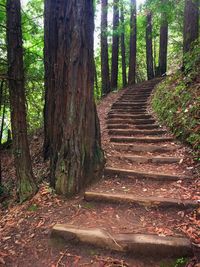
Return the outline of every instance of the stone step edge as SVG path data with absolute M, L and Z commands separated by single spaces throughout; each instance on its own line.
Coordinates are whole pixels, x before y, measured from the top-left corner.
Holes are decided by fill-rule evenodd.
M 170 142 L 174 141 L 174 138 L 170 137 L 148 137 L 150 136 L 146 137 L 135 137 L 119 136 L 115 136 L 114 138 L 114 136 L 110 138 L 110 142 L 117 143 L 130 143 L 135 142 L 152 143 L 166 142 Z
M 126 204 L 135 204 L 141 206 L 150 207 L 171 208 L 185 209 L 190 208 L 195 208 L 199 207 L 199 205 L 198 201 L 188 200 L 175 199 L 171 198 L 153 197 L 144 197 L 136 196 L 132 194 L 107 193 L 89 192 L 85 192 L 84 197 L 85 201 L 106 202 L 117 204 L 123 203 Z
M 144 136 L 145 135 L 156 136 L 163 135 L 167 133 L 165 130 L 143 130 L 135 129 L 137 130 L 129 129 L 109 129 L 108 134 L 110 135 L 125 136 L 129 136 L 140 135 Z
M 136 129 L 140 130 L 144 129 L 145 130 L 162 129 L 159 125 L 153 124 L 147 124 L 140 126 L 142 125 L 135 125 L 135 126 L 127 124 L 107 124 L 107 129 L 128 129 L 132 130 L 130 129 L 134 130 Z
M 110 167 L 106 167 L 108 168 L 105 168 L 104 173 L 107 175 L 117 175 L 122 176 L 120 175 L 132 176 L 130 177 L 134 176 L 134 178 L 149 179 L 159 181 L 175 181 L 189 179 L 189 177 L 187 176 L 172 175 L 170 174 L 158 173 L 139 171 L 131 170 L 114 168 Z
M 132 150 L 132 152 L 155 152 L 164 153 L 171 152 L 177 149 L 176 147 L 171 146 L 165 147 L 167 146 L 155 145 L 140 145 L 124 143 L 113 143 L 113 148 L 119 151 L 119 150 L 123 150 L 127 151 L 128 150 Z
M 184 160 L 182 159 L 184 158 L 174 157 L 167 157 L 157 156 L 153 157 L 143 156 L 139 156 L 123 155 L 124 156 L 120 156 L 116 157 L 119 159 L 126 160 L 133 162 L 142 163 L 159 163 L 166 164 L 179 163 Z
M 83 228 L 65 224 L 57 224 L 53 226 L 51 233 L 51 238 L 58 239 L 62 238 L 65 242 L 78 244 L 82 243 L 114 251 L 121 252 L 131 252 L 135 256 L 140 255 L 149 257 L 153 255 L 161 257 L 184 257 L 193 255 L 191 242 L 187 239 L 182 237 L 164 237 L 156 235 L 144 234 L 111 234 L 107 231 L 97 228 Z

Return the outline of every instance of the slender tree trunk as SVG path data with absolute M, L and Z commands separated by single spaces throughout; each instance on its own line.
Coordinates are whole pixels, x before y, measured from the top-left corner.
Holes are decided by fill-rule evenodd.
M 45 0 L 44 17 L 44 51 L 45 81 L 45 94 L 44 117 L 44 142 L 43 151 L 45 160 L 49 158 L 52 153 L 52 144 L 54 128 L 55 123 L 54 122 L 54 116 L 53 116 L 55 109 L 55 72 L 58 67 L 56 64 L 57 49 L 58 43 L 53 40 L 58 40 L 58 23 L 57 19 L 58 15 L 58 9 L 59 1 L 57 0 L 53 1 L 49 0 Z
M 29 150 L 27 134 L 26 112 L 25 101 L 24 76 L 23 61 L 22 34 L 21 27 L 20 0 L 7 0 L 7 38 L 8 66 L 9 88 L 10 95 L 11 115 L 11 120 L 13 139 L 13 144 L 15 163 L 16 172 L 18 183 L 18 190 L 20 201 L 23 201 L 30 198 L 36 193 L 37 189 L 34 179 L 32 170 L 30 153 Z
M 3 93 L 4 81 L 1 81 L 0 88 L 0 114 L 2 114 L 1 120 L 0 135 L 0 187 L 2 184 L 2 169 L 1 165 L 2 167 L 1 158 L 2 149 L 1 145 L 2 147 L 2 142 L 3 128 L 4 124 L 5 112 L 5 100 L 3 105 Z M 2 105 L 3 106 L 2 113 L 1 111 Z
M 122 76 L 123 86 L 125 87 L 127 84 L 126 66 L 126 55 L 125 38 L 125 34 L 124 17 L 124 11 L 123 2 L 121 2 L 121 22 L 122 26 L 121 41 L 121 50 L 122 66 Z
M 94 78 L 95 84 L 94 82 L 95 86 L 96 97 L 99 99 L 101 98 L 101 91 L 98 85 L 98 78 L 96 66 L 95 61 L 94 62 Z
M 167 70 L 167 58 L 168 40 L 168 23 L 167 14 L 164 10 L 161 15 L 161 19 L 160 34 L 160 42 L 159 59 L 159 73 L 161 76 L 166 74 Z M 168 0 L 162 0 L 163 4 L 166 4 Z
M 184 23 L 183 50 L 184 54 L 189 51 L 193 42 L 198 39 L 199 33 L 199 0 L 185 0 L 184 19 Z
M 4 124 L 5 118 L 5 113 L 6 109 L 4 108 L 6 108 L 5 101 L 5 99 L 3 104 L 3 100 L 2 103 L 3 108 L 2 111 L 1 125 L 0 130 L 0 146 L 1 148 L 3 133 Z
M 107 20 L 108 6 L 108 1 L 106 0 L 101 0 L 101 67 L 102 85 L 102 93 L 103 95 L 107 95 L 111 90 L 110 86 L 109 67 L 108 47 L 107 36 L 107 30 L 108 24 Z
M 152 16 L 151 12 L 148 12 L 147 17 L 146 34 L 146 51 L 147 69 L 147 74 L 148 80 L 150 80 L 154 78 L 153 56 L 152 39 Z
M 93 5 L 93 0 L 81 1 L 73 0 L 69 1 L 63 0 L 59 1 L 51 0 L 46 0 L 45 8 L 46 16 L 45 22 L 46 42 L 50 42 L 47 46 L 55 48 L 54 52 L 47 48 L 45 51 L 45 63 L 49 62 L 48 57 L 53 59 L 50 63 L 49 69 L 45 68 L 46 71 L 52 69 L 51 76 L 45 75 L 46 79 L 54 80 L 53 87 L 46 87 L 48 98 L 46 98 L 46 115 L 53 116 L 52 122 L 56 122 L 53 126 L 53 131 L 51 137 L 50 164 L 50 171 L 51 183 L 55 188 L 57 193 L 69 196 L 78 192 L 89 183 L 95 179 L 100 178 L 104 160 L 100 140 L 100 131 L 94 98 L 94 70 L 93 47 L 93 32 L 94 28 Z M 54 19 L 55 8 L 49 10 L 50 6 L 56 4 L 57 14 Z M 50 108 L 52 113 L 48 114 L 49 106 L 53 107 L 51 101 L 53 101 L 54 109 Z M 56 24 L 49 27 L 50 23 Z M 56 56 L 52 57 L 51 52 Z M 47 81 L 45 86 L 49 85 Z M 48 127 L 52 127 L 49 123 Z M 50 97 L 53 93 L 53 98 Z
M 112 48 L 112 58 L 111 77 L 111 87 L 112 89 L 116 89 L 118 84 L 118 65 L 119 47 L 119 35 L 117 31 L 118 30 L 119 22 L 119 0 L 113 0 L 113 29 Z
M 131 0 L 131 8 L 130 27 L 130 47 L 129 62 L 128 84 L 135 84 L 136 82 L 136 52 L 137 46 L 136 48 L 137 38 L 137 30 L 136 21 L 137 23 L 136 14 L 136 0 Z

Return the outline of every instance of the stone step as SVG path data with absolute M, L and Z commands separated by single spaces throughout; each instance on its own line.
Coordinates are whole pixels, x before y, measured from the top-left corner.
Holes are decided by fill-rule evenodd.
M 115 142 L 120 143 L 118 142 L 127 143 L 137 142 L 146 143 L 154 143 L 167 142 L 171 142 L 175 140 L 171 137 L 146 137 L 148 136 L 144 137 L 131 137 L 121 136 L 117 136 L 115 137 L 111 137 L 110 140 L 111 142 Z
M 165 257 L 184 257 L 193 255 L 192 246 L 189 240 L 185 238 L 181 237 L 165 237 L 156 235 L 144 234 L 131 234 L 133 233 L 112 234 L 102 229 L 94 228 L 81 228 L 80 226 L 76 226 L 64 224 L 57 224 L 53 226 L 51 233 L 51 238 L 60 240 L 60 238 L 64 241 L 68 243 L 73 243 L 76 245 L 81 243 L 119 252 L 125 252 L 130 253 L 135 256 L 145 256 L 150 257 L 154 256 L 162 258 Z
M 126 112 L 130 113 L 130 112 L 136 115 L 137 114 L 147 114 L 147 113 L 146 109 L 140 109 L 136 108 L 138 109 L 132 108 L 129 109 L 125 108 L 121 109 L 117 108 L 113 108 L 109 111 L 112 112 L 128 113 Z
M 122 96 L 131 97 L 136 97 L 143 98 L 147 98 L 152 94 L 150 93 L 127 93 Z
M 109 124 L 107 125 L 107 129 L 126 129 L 133 130 L 138 129 L 136 130 L 141 130 L 140 127 L 140 125 L 135 125 L 134 127 L 131 125 L 127 124 L 123 124 L 119 123 L 121 124 Z M 159 126 L 157 125 L 147 125 L 147 127 L 143 127 L 142 129 L 144 130 L 142 131 L 149 130 L 159 129 Z
M 147 101 L 146 100 L 142 100 L 138 99 L 138 100 L 127 98 L 120 98 L 117 100 L 118 101 L 114 103 L 123 102 L 127 103 L 131 102 L 135 102 L 139 104 L 147 104 Z
M 153 145 L 144 145 L 126 144 L 117 144 L 117 143 L 113 145 L 113 148 L 117 150 L 118 151 L 130 151 L 131 149 L 131 152 L 144 152 L 149 153 L 147 152 L 156 153 L 169 153 L 177 149 L 177 148 L 173 146 Z
M 128 100 L 130 101 L 118 101 L 113 104 L 114 105 L 118 105 L 118 104 L 126 106 L 131 105 L 142 106 L 146 106 L 147 104 L 147 102 L 143 102 L 133 101 Z
M 134 118 L 127 119 L 123 118 L 125 119 L 109 119 L 107 120 L 107 124 L 120 124 L 120 123 L 124 124 L 137 125 L 152 124 L 156 121 L 153 119 L 132 119 Z
M 116 103 L 112 105 L 112 107 L 123 108 L 144 108 L 148 105 L 145 104 L 142 104 L 130 103 Z
M 122 119 L 148 119 L 152 118 L 152 116 L 147 114 L 134 115 L 132 114 L 126 113 L 128 114 L 123 114 L 109 113 L 107 117 L 109 119 L 115 119 L 113 118 Z
M 146 103 L 147 103 L 148 97 L 138 97 L 134 96 L 134 97 L 129 96 L 127 97 L 120 98 L 116 101 L 127 102 L 125 101 L 131 102 Z
M 154 197 L 144 197 L 136 196 L 132 194 L 127 194 L 107 193 L 89 192 L 85 192 L 84 199 L 87 201 L 107 202 L 112 203 L 117 203 L 134 204 L 142 206 L 148 206 L 146 207 L 153 206 L 163 208 L 175 208 L 182 209 L 195 208 L 199 207 L 199 205 L 198 201 L 192 200 L 185 200 L 168 198 Z
M 113 130 L 109 130 L 108 134 L 110 135 L 125 136 L 143 135 L 147 135 L 154 136 L 161 135 L 166 133 L 166 131 L 162 130 L 130 130 L 132 129 L 125 130 L 115 129 Z
M 173 181 L 184 180 L 189 179 L 189 177 L 182 175 L 174 175 L 162 173 L 157 173 L 141 171 L 131 170 L 114 168 L 110 167 L 106 167 L 104 171 L 106 175 L 113 176 L 117 175 L 121 177 L 122 175 L 123 177 L 125 176 L 129 178 L 130 177 L 144 179 L 148 179 L 158 181 L 165 181 L 163 182 Z
M 141 130 L 142 128 L 143 130 L 150 129 L 156 129 L 160 128 L 160 126 L 156 124 L 147 124 L 143 125 L 139 125 L 135 126 L 136 128 Z
M 145 111 L 145 110 L 142 112 L 139 110 L 138 109 L 136 113 L 130 109 L 131 110 L 127 109 L 129 110 L 125 109 L 126 110 L 122 109 L 123 110 L 119 109 L 111 109 L 108 113 L 108 115 L 130 115 L 134 116 L 132 115 L 137 116 L 151 116 L 151 117 L 153 116 Z
M 125 155 L 117 157 L 124 160 L 128 160 L 129 162 L 144 163 L 148 163 L 165 164 L 169 164 L 178 163 L 182 161 L 182 158 L 174 157 L 163 157 L 159 156 L 153 157 L 137 156 L 128 155 Z
M 130 129 L 130 126 L 126 124 L 110 124 L 112 125 L 108 125 L 107 128 L 108 129 Z

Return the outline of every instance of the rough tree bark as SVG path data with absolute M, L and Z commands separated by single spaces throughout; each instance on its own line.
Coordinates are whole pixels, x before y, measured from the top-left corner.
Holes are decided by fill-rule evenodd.
M 148 11 L 147 15 L 146 33 L 146 52 L 147 70 L 147 74 L 148 80 L 150 80 L 154 78 L 154 66 L 153 57 L 152 34 L 152 16 L 151 12 Z
M 118 65 L 119 47 L 119 35 L 117 31 L 118 31 L 119 21 L 119 0 L 113 0 L 113 28 L 112 47 L 112 57 L 111 76 L 111 87 L 112 89 L 116 89 L 118 84 Z
M 52 151 L 52 144 L 54 128 L 55 123 L 54 122 L 54 116 L 53 116 L 55 108 L 55 68 L 57 68 L 56 63 L 56 56 L 57 56 L 56 52 L 58 48 L 58 43 L 53 40 L 58 40 L 58 20 L 57 22 L 58 12 L 57 8 L 58 4 L 58 0 L 53 1 L 47 0 L 45 1 L 44 14 L 44 56 L 45 78 L 45 94 L 44 117 L 44 139 L 43 152 L 45 160 L 49 158 Z
M 122 76 L 123 86 L 125 87 L 127 84 L 126 66 L 126 55 L 125 38 L 125 34 L 124 17 L 124 11 L 123 2 L 121 2 L 121 16 L 120 18 L 122 26 L 121 39 L 121 50 L 122 66 Z
M 161 76 L 166 74 L 167 70 L 167 58 L 168 40 L 168 23 L 167 12 L 163 11 L 161 15 L 161 19 L 160 34 L 160 40 L 159 57 L 159 73 Z M 167 4 L 167 1 L 169 0 L 162 0 L 163 5 Z
M 23 60 L 22 35 L 21 26 L 21 13 L 20 0 L 7 0 L 7 42 L 8 64 L 9 90 L 10 96 L 11 116 L 11 120 L 13 139 L 13 146 L 16 172 L 18 184 L 18 192 L 20 200 L 21 201 L 28 199 L 34 195 L 37 191 L 37 187 L 34 180 L 31 163 L 31 160 L 28 143 L 27 134 L 26 111 L 25 100 L 24 77 Z
M 192 42 L 193 43 L 197 38 L 198 40 L 199 32 L 199 0 L 185 0 L 184 19 L 184 31 L 183 46 L 183 50 L 184 54 L 190 50 Z
M 107 95 L 111 90 L 110 86 L 109 67 L 108 47 L 107 36 L 107 30 L 108 24 L 107 20 L 108 6 L 108 1 L 106 0 L 101 0 L 101 67 L 102 85 L 102 93 L 103 95 Z
M 136 48 L 137 37 L 136 16 L 136 0 L 131 0 L 131 9 L 130 26 L 130 45 L 129 62 L 128 84 L 135 84 L 136 80 L 136 52 L 137 46 Z
M 46 79 L 53 80 L 53 84 L 46 82 L 46 87 L 48 98 L 46 98 L 46 115 L 54 116 L 47 127 L 51 127 L 51 123 L 54 122 L 51 138 L 50 159 L 50 171 L 51 183 L 55 188 L 57 193 L 70 196 L 78 192 L 89 183 L 96 179 L 101 177 L 104 160 L 100 142 L 100 132 L 99 125 L 93 93 L 94 85 L 93 33 L 94 28 L 93 5 L 93 0 L 81 1 L 73 0 L 69 1 L 65 0 L 46 0 L 45 9 L 46 16 L 45 21 L 45 31 L 46 36 L 45 41 L 49 43 L 45 51 L 45 63 L 50 63 L 49 68 L 45 68 L 46 71 L 52 70 L 45 75 Z M 48 114 L 49 106 L 52 113 Z M 52 60 L 48 61 L 49 56 Z M 53 5 L 55 8 L 50 9 Z M 53 101 L 53 105 L 49 102 Z M 53 98 L 50 97 L 53 93 Z

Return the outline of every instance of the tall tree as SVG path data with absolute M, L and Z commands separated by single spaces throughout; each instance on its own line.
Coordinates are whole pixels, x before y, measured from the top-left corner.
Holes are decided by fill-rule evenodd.
M 106 0 L 101 0 L 101 67 L 102 85 L 102 93 L 105 95 L 109 93 L 111 89 L 110 86 L 109 67 L 108 49 L 107 34 L 108 20 L 107 22 L 108 5 L 108 1 Z
M 148 80 L 152 80 L 150 79 L 154 78 L 154 67 L 153 56 L 152 39 L 152 15 L 150 11 L 147 11 L 146 22 L 146 52 L 147 70 L 147 74 Z
M 159 57 L 159 73 L 161 76 L 165 74 L 166 74 L 167 68 L 167 59 L 168 41 L 168 19 L 167 14 L 166 7 L 168 3 L 168 0 L 162 0 L 163 10 L 161 14 L 161 18 L 160 35 L 160 40 Z
M 198 39 L 199 31 L 199 0 L 185 0 L 184 19 L 184 29 L 183 52 L 185 53 L 189 51 L 191 47 L 192 42 L 193 42 Z
M 46 0 L 44 8 L 44 25 L 45 29 L 44 34 L 44 57 L 45 77 L 44 81 L 45 81 L 45 94 L 44 117 L 44 147 L 43 145 L 44 158 L 45 160 L 50 157 L 50 154 L 52 150 L 53 135 L 55 123 L 54 122 L 55 98 L 55 72 L 57 52 L 58 47 L 58 43 L 53 40 L 58 40 L 58 25 L 57 21 L 58 13 L 57 9 L 58 1 L 56 0 L 54 1 Z
M 35 183 L 31 164 L 31 160 L 28 143 L 27 132 L 26 114 L 25 99 L 24 76 L 23 59 L 22 36 L 21 25 L 21 11 L 20 0 L 7 0 L 7 43 L 8 65 L 9 88 L 10 96 L 11 116 L 11 120 L 13 139 L 13 146 L 15 162 L 16 173 L 18 182 L 18 190 L 20 201 L 23 201 L 29 198 L 35 194 L 37 190 L 37 187 Z
M 4 80 L 2 80 L 0 84 L 0 112 L 1 116 L 0 133 L 0 187 L 2 183 L 2 176 L 1 161 L 1 157 L 2 141 L 3 131 L 5 116 L 5 101 L 3 92 L 4 86 Z
M 55 188 L 57 193 L 69 196 L 78 192 L 95 178 L 99 178 L 103 167 L 104 160 L 100 140 L 100 130 L 93 93 L 94 85 L 93 33 L 94 23 L 93 0 L 81 1 L 73 0 L 69 1 L 65 0 L 46 0 L 45 7 L 45 42 L 49 42 L 48 45 L 49 49 L 47 49 L 47 44 L 45 44 L 45 64 L 50 64 L 49 68 L 45 68 L 46 72 L 51 69 L 45 76 L 46 80 L 46 109 L 45 116 L 52 116 L 52 120 L 49 122 L 48 127 L 53 127 L 51 138 L 50 155 L 50 171 L 51 183 Z M 52 113 L 48 114 L 49 106 Z M 51 122 L 56 122 L 52 126 Z M 47 60 L 51 57 L 51 61 Z
M 118 32 L 119 20 L 119 0 L 113 0 L 113 28 L 112 47 L 112 57 L 111 76 L 111 88 L 115 89 L 116 87 L 117 89 L 118 79 L 118 65 L 119 47 L 119 36 Z
M 121 36 L 121 50 L 122 66 L 122 76 L 123 86 L 125 87 L 127 84 L 126 66 L 126 55 L 125 38 L 125 33 L 124 16 L 124 9 L 123 2 L 122 0 L 120 4 L 121 8 L 121 14 L 120 19 L 122 27 Z
M 131 0 L 131 8 L 130 27 L 130 45 L 129 62 L 128 84 L 135 84 L 136 80 L 136 52 L 137 46 L 136 48 L 137 38 L 137 30 L 136 21 L 137 23 L 136 14 L 136 0 Z

